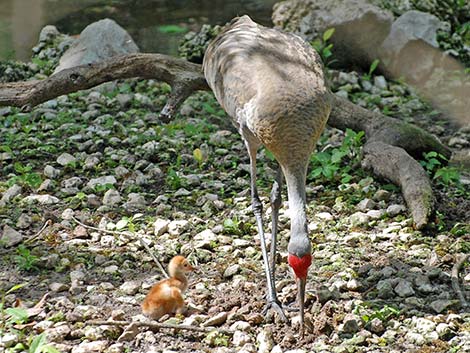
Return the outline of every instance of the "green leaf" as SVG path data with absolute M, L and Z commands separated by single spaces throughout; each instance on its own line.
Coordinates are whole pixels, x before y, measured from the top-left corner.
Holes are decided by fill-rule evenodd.
M 22 324 L 28 321 L 28 315 L 27 311 L 23 308 L 8 308 L 4 311 L 11 317 L 8 320 L 8 322 L 12 322 L 16 324 Z
M 375 59 L 372 63 L 369 70 L 369 76 L 375 71 L 377 67 L 380 62 L 380 60 L 379 59 Z
M 46 342 L 46 335 L 45 333 L 41 333 L 41 334 L 35 337 L 31 343 L 31 344 L 28 351 L 30 353 L 41 353 L 42 349 L 44 346 Z
M 25 286 L 28 285 L 28 282 L 23 283 L 19 284 L 18 284 L 10 288 L 5 294 L 7 295 L 19 289 L 20 289 Z
M 188 30 L 184 27 L 183 27 L 176 25 L 161 25 L 163 26 L 159 26 L 158 29 L 161 33 L 172 34 L 186 33 L 187 31 Z
M 199 148 L 195 148 L 197 149 L 194 149 L 193 154 L 195 160 L 200 164 L 203 162 L 203 156 L 202 152 Z
M 325 42 L 329 40 L 332 36 L 334 34 L 335 30 L 334 28 L 331 28 L 327 30 L 323 33 L 323 41 Z

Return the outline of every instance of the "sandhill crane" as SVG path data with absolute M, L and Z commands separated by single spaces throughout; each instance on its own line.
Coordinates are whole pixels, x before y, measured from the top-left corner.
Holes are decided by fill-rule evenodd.
M 321 60 L 318 54 L 298 36 L 261 26 L 245 15 L 234 19 L 227 28 L 210 43 L 205 54 L 203 66 L 205 76 L 218 101 L 232 119 L 244 141 L 250 158 L 250 167 L 252 208 L 256 218 L 261 245 L 268 290 L 266 311 L 271 309 L 276 311 L 285 322 L 286 318 L 277 296 L 275 286 L 275 262 L 278 213 L 281 203 L 282 174 L 287 184 L 291 231 L 288 247 L 288 262 L 294 272 L 297 284 L 301 326 L 300 331 L 303 337 L 305 288 L 308 269 L 311 263 L 311 243 L 308 236 L 306 209 L 306 174 L 310 156 L 327 120 L 331 109 L 330 94 L 326 84 Z M 264 235 L 262 217 L 262 206 L 256 186 L 256 153 L 261 144 L 270 150 L 280 166 L 271 194 L 272 218 L 272 239 L 269 260 Z
M 170 277 L 155 284 L 149 292 L 141 305 L 143 313 L 155 320 L 157 320 L 164 315 L 174 313 L 181 314 L 184 308 L 184 301 L 182 295 L 188 286 L 188 281 L 185 274 L 195 270 L 183 256 L 174 256 L 169 264 L 168 269 Z

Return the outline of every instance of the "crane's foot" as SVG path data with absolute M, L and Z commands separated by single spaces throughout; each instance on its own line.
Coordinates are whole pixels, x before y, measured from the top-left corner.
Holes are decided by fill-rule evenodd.
M 288 320 L 285 314 L 281 303 L 277 300 L 270 300 L 266 305 L 263 311 L 263 315 L 267 316 L 265 317 L 267 318 L 271 317 L 272 313 L 273 312 L 277 313 L 282 322 L 288 323 Z

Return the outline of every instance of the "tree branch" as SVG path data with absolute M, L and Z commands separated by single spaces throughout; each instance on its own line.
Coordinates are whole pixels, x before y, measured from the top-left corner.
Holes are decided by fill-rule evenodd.
M 430 181 L 421 166 L 413 158 L 421 158 L 424 152 L 435 151 L 450 159 L 451 151 L 430 134 L 421 129 L 393 118 L 369 111 L 354 104 L 345 99 L 332 95 L 333 107 L 328 123 L 331 126 L 343 130 L 350 128 L 356 131 L 365 130 L 367 142 L 364 148 L 364 165 L 370 167 L 374 173 L 393 182 L 402 188 L 403 195 L 413 217 L 416 229 L 423 228 L 428 222 L 434 208 L 434 201 Z M 160 119 L 165 122 L 169 121 L 174 115 L 181 103 L 196 90 L 209 90 L 203 74 L 201 65 L 190 63 L 182 59 L 160 54 L 130 54 L 111 58 L 102 62 L 80 66 L 64 70 L 41 81 L 31 81 L 0 84 L 0 106 L 12 105 L 28 110 L 41 103 L 61 95 L 93 87 L 112 80 L 136 77 L 164 81 L 172 86 L 172 92 L 165 106 L 160 113 Z

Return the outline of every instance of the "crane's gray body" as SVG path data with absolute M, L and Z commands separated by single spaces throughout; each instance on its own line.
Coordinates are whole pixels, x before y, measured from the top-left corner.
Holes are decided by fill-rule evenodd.
M 313 150 L 315 144 L 324 128 L 330 111 L 329 91 L 326 84 L 321 60 L 316 52 L 298 36 L 258 25 L 247 16 L 243 16 L 232 21 L 231 25 L 210 44 L 206 52 L 203 65 L 205 77 L 220 104 L 232 118 L 242 134 L 252 135 L 253 143 L 262 143 L 272 152 L 284 170 L 284 166 L 294 163 L 305 164 Z

